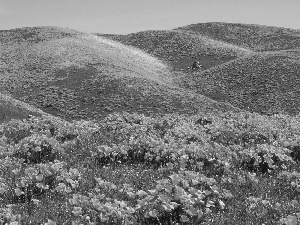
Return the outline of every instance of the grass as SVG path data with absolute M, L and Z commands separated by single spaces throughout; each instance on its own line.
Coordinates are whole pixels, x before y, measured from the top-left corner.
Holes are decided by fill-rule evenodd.
M 300 44 L 300 34 L 299 30 L 269 26 L 246 24 L 222 23 L 215 22 L 217 23 L 206 23 L 192 24 L 187 26 L 176 28 L 175 31 L 190 32 L 196 34 L 204 35 L 213 39 L 217 41 L 222 41 L 243 48 L 249 49 L 253 51 L 273 51 L 291 49 L 298 48 Z
M 4 94 L 0 94 L 0 110 L 6 114 L 0 125 L 0 224 L 171 224 L 286 224 L 295 225 L 299 223 L 299 176 L 300 123 L 297 98 L 299 55 L 298 49 L 287 49 L 296 46 L 297 42 L 290 36 L 285 40 L 286 35 L 296 35 L 295 31 L 267 27 L 227 25 L 220 29 L 220 39 L 208 37 L 213 29 L 207 28 L 207 36 L 200 35 L 194 26 L 171 31 L 149 31 L 123 36 L 105 35 L 101 37 L 72 30 L 52 27 L 26 28 L 0 32 L 0 41 L 0 87 Z M 243 37 L 238 44 L 229 41 L 241 31 L 235 27 L 240 27 L 259 36 L 266 47 L 262 48 L 255 43 L 251 35 Z M 183 69 L 194 60 L 200 61 L 204 66 L 204 71 L 187 71 Z M 246 112 L 238 107 L 253 111 L 264 109 L 273 116 Z M 105 36 L 140 48 L 152 54 L 109 40 Z M 23 102 L 30 103 L 55 116 L 51 116 Z M 285 111 L 295 115 L 273 113 Z M 269 40 L 268 35 L 275 35 Z
M 291 114 L 297 114 L 299 111 L 298 105 L 299 93 L 299 65 L 298 58 L 285 53 L 266 53 L 264 54 L 256 54 L 246 57 L 237 59 L 205 71 L 199 72 L 195 72 L 185 77 L 186 85 L 185 87 L 194 90 L 200 94 L 207 96 L 217 101 L 223 101 L 228 102 L 237 107 L 243 109 L 249 108 L 252 112 L 256 112 L 264 114 L 272 114 L 281 112 L 285 112 Z
M 29 115 L 38 116 L 47 115 L 46 113 L 39 109 L 20 101 L 19 101 L 8 95 L 5 95 L 0 93 L 0 121 L 1 123 L 6 122 L 12 119 L 27 119 Z
M 163 60 L 172 67 L 174 73 L 177 77 L 176 84 L 183 88 L 208 97 L 219 102 L 226 102 L 238 108 L 264 114 L 272 114 L 280 112 L 295 114 L 299 112 L 298 92 L 299 86 L 298 82 L 300 35 L 298 30 L 257 25 L 222 23 L 199 23 L 177 28 L 169 31 L 147 31 L 124 35 L 104 35 L 104 36 L 141 49 Z M 199 61 L 203 68 L 194 70 L 187 68 L 195 61 Z
M 135 33 L 127 35 L 105 35 L 103 36 L 120 42 L 121 43 L 139 48 L 148 53 L 170 64 L 176 70 L 182 70 L 186 72 L 187 67 L 191 65 L 194 61 L 199 61 L 204 67 L 202 68 L 208 68 L 230 60 L 240 56 L 244 56 L 252 52 L 250 51 L 224 42 L 212 40 L 213 39 L 202 36 L 180 31 L 147 31 Z
M 0 87 L 2 91 L 12 94 L 12 96 L 42 109 L 46 112 L 68 119 L 82 118 L 99 119 L 114 111 L 138 112 L 148 114 L 160 114 L 176 112 L 194 113 L 198 111 L 206 111 L 210 109 L 223 110 L 239 110 L 227 104 L 218 103 L 203 96 L 175 86 L 176 74 L 171 73 L 168 66 L 158 59 L 137 49 L 94 35 L 67 29 L 47 27 L 28 28 L 6 31 L 2 32 L 2 72 L 0 76 Z

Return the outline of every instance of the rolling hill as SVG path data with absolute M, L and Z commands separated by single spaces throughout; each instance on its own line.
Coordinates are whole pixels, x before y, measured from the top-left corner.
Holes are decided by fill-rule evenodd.
M 170 31 L 147 31 L 124 35 L 103 35 L 106 37 L 130 45 L 137 47 L 161 59 L 171 66 L 174 72 L 178 72 L 176 84 L 182 88 L 191 90 L 220 102 L 226 102 L 242 109 L 264 114 L 284 113 L 295 114 L 299 113 L 299 84 L 300 30 L 257 25 L 222 23 L 200 23 L 177 28 Z M 195 61 L 199 61 L 202 66 L 201 69 L 192 70 L 186 69 Z
M 204 23 L 194 24 L 182 27 L 176 28 L 175 30 L 194 34 L 198 34 L 203 35 L 217 41 L 221 41 L 254 51 L 272 51 L 299 48 L 300 44 L 300 30 L 260 25 L 245 24 L 231 23 L 225 23 L 216 22 L 212 23 Z
M 8 120 L 15 119 L 26 119 L 30 116 L 38 116 L 36 117 L 44 116 L 48 116 L 50 115 L 37 108 L 23 102 L 15 99 L 8 95 L 5 95 L 0 93 L 0 123 L 10 121 Z
M 216 100 L 221 101 L 228 102 L 237 107 L 245 109 L 249 107 L 249 111 L 256 112 L 263 114 L 286 113 L 294 115 L 299 113 L 300 109 L 300 94 L 299 90 L 300 84 L 300 68 L 299 57 L 289 55 L 282 53 L 265 53 L 263 54 L 257 54 L 237 59 L 205 71 L 192 73 L 184 78 L 186 88 L 190 88 L 204 95 Z
M 191 114 L 198 112 L 218 112 L 246 110 L 263 114 L 286 113 L 296 115 L 299 111 L 299 84 L 300 34 L 298 30 L 257 25 L 218 23 L 195 24 L 166 31 L 145 31 L 126 35 L 90 34 L 71 29 L 55 27 L 32 27 L 0 31 L 0 89 L 3 94 L 9 93 L 15 98 L 35 106 L 53 115 L 68 119 L 102 118 L 112 112 L 119 111 L 135 112 L 153 115 L 177 112 Z M 203 68 L 194 70 L 187 69 L 195 61 L 199 61 Z
M 186 68 L 193 62 L 196 60 L 200 62 L 203 66 L 203 68 L 207 69 L 212 67 L 237 58 L 238 57 L 247 55 L 251 53 L 251 51 L 225 42 L 213 40 L 213 39 L 200 35 L 178 30 L 166 30 L 164 31 L 147 31 L 124 35 L 106 35 L 98 34 L 99 36 L 103 36 L 116 41 L 139 48 L 148 53 L 162 60 L 170 65 L 176 71 L 182 71 L 187 72 Z
M 175 112 L 186 113 L 194 113 L 200 111 L 241 111 L 227 103 L 219 103 L 192 91 L 181 88 L 175 85 L 178 74 L 171 72 L 170 67 L 160 60 L 142 51 L 102 37 L 70 29 L 51 27 L 34 27 L 32 28 L 23 28 L 0 32 L 0 89 L 2 93 L 8 93 L 20 100 L 32 104 L 53 115 L 68 119 L 81 119 L 89 118 L 99 119 L 112 112 L 119 111 L 137 112 L 147 114 L 162 114 Z
M 94 35 L 70 29 L 54 27 L 36 27 L 0 31 L 0 224 L 38 224 L 45 225 L 68 224 L 126 224 L 143 225 L 166 224 L 239 224 L 284 224 L 295 225 L 299 223 L 300 157 L 300 116 L 299 112 L 300 62 L 300 49 L 294 41 L 287 49 L 284 41 L 269 44 L 275 48 L 264 50 L 246 36 L 241 42 L 233 44 L 226 35 L 209 37 L 210 29 L 199 32 L 180 29 L 172 31 L 150 31 L 127 35 Z M 193 70 L 185 70 L 195 60 L 199 60 L 204 67 Z M 299 115 L 258 115 L 263 114 L 286 113 Z M 265 28 L 261 33 L 278 28 Z M 232 37 L 238 33 L 232 30 Z

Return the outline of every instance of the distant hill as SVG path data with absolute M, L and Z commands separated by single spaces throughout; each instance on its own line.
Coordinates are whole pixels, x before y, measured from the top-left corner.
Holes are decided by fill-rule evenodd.
M 23 28 L 0 32 L 0 90 L 4 93 L 8 93 L 18 99 L 36 106 L 48 113 L 68 119 L 92 118 L 97 119 L 115 111 L 121 111 L 136 112 L 148 114 L 162 114 L 175 112 L 186 113 L 194 113 L 199 111 L 241 111 L 227 103 L 219 103 L 192 91 L 181 88 L 175 85 L 178 75 L 171 72 L 170 67 L 160 60 L 136 48 L 127 46 L 106 38 L 69 29 L 53 27 L 35 27 L 33 28 Z
M 237 59 L 213 68 L 200 72 L 195 72 L 183 78 L 187 82 L 183 82 L 187 88 L 195 90 L 199 93 L 218 101 L 228 102 L 237 107 L 244 109 L 248 109 L 253 112 L 257 112 L 263 114 L 272 114 L 282 112 L 290 114 L 298 114 L 300 111 L 300 60 L 300 53 L 298 57 L 284 54 L 285 53 L 267 53 L 263 54 L 257 54 Z
M 12 119 L 24 119 L 29 117 L 30 115 L 37 116 L 48 115 L 45 113 L 41 110 L 27 104 L 21 101 L 19 101 L 15 99 L 8 95 L 5 95 L 0 93 L 0 123 L 11 120 Z
M 220 102 L 227 102 L 239 108 L 265 114 L 270 114 L 281 112 L 292 114 L 299 113 L 300 85 L 299 81 L 300 35 L 300 30 L 258 25 L 223 23 L 200 23 L 177 28 L 170 31 L 147 31 L 126 35 L 103 35 L 108 38 L 119 41 L 125 44 L 137 47 L 163 60 L 172 67 L 173 71 L 179 71 L 181 75 L 177 75 L 177 85 L 186 89 L 192 90 Z M 203 68 L 192 70 L 187 68 L 195 61 L 199 61 Z
M 300 47 L 300 30 L 284 28 L 269 26 L 246 24 L 230 23 L 225 23 L 215 22 L 213 23 L 204 23 L 194 24 L 182 27 L 175 29 L 175 31 L 179 31 L 191 33 L 196 34 L 204 35 L 213 39 L 217 41 L 221 41 L 235 45 L 244 48 L 255 51 L 270 51 L 292 49 Z
M 112 35 L 98 34 L 99 36 L 103 36 L 121 43 L 139 48 L 148 53 L 166 62 L 176 70 L 185 71 L 188 66 L 196 60 L 200 62 L 203 66 L 203 68 L 207 69 L 231 60 L 241 56 L 249 55 L 252 51 L 227 43 L 220 41 L 216 41 L 211 38 L 200 35 L 178 30 L 166 30 L 164 31 L 147 31 L 124 35 Z

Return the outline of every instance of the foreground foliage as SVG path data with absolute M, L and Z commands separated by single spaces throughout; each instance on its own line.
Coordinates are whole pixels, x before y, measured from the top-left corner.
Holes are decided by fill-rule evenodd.
M 263 116 L 247 113 L 234 113 L 188 116 L 172 114 L 154 118 L 136 114 L 114 113 L 99 121 L 78 121 L 68 122 L 50 117 L 33 117 L 22 120 L 14 120 L 0 125 L 0 224 L 191 224 L 298 224 L 300 209 L 299 203 L 300 175 L 298 167 L 300 143 L 300 118 L 285 115 Z

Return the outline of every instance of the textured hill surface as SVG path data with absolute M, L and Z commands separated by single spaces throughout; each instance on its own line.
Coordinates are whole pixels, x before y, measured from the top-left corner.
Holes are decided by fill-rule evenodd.
M 0 32 L 0 89 L 2 93 L 8 93 L 20 100 L 34 105 L 51 114 L 71 119 L 90 118 L 100 118 L 114 111 L 121 111 L 138 112 L 148 114 L 161 114 L 174 112 L 191 113 L 199 111 L 216 111 L 239 110 L 227 104 L 217 102 L 188 90 L 174 86 L 174 79 L 178 74 L 169 72 L 171 68 L 158 59 L 142 51 L 102 37 L 69 29 L 50 27 L 38 27 L 36 28 L 24 28 Z
M 295 114 L 299 112 L 299 84 L 300 31 L 291 29 L 257 25 L 222 23 L 199 23 L 177 28 L 170 31 L 148 31 L 125 35 L 106 35 L 106 37 L 140 48 L 163 60 L 171 66 L 174 71 L 180 71 L 181 75 L 177 76 L 177 85 L 187 89 L 191 90 L 220 102 L 227 102 L 239 108 L 265 114 L 270 114 L 281 112 Z M 203 68 L 193 70 L 187 69 L 195 61 L 199 61 Z
M 288 52 L 278 52 L 276 53 L 269 53 L 257 54 L 237 59 L 213 68 L 200 72 L 199 71 L 184 77 L 186 87 L 194 90 L 217 101 L 221 101 L 228 102 L 237 107 L 249 110 L 263 114 L 272 114 L 282 112 L 290 114 L 298 114 L 300 110 L 300 54 Z
M 182 27 L 175 29 L 176 31 L 189 32 L 196 34 L 204 35 L 218 41 L 222 41 L 228 43 L 255 51 L 266 51 L 283 50 L 296 48 L 300 48 L 300 30 L 268 26 L 258 25 L 245 24 L 225 23 L 216 22 L 214 23 L 204 23 L 194 24 Z
M 21 101 L 19 101 L 15 99 L 8 95 L 5 95 L 0 93 L 0 123 L 11 120 L 12 119 L 23 119 L 27 118 L 31 115 L 36 116 L 48 115 L 41 110 L 27 104 Z
M 182 70 L 186 71 L 187 67 L 196 60 L 202 64 L 204 69 L 206 69 L 234 59 L 238 57 L 248 55 L 251 51 L 234 45 L 219 41 L 214 40 L 208 37 L 202 35 L 185 32 L 186 31 L 174 30 L 169 31 L 147 31 L 135 33 L 127 35 L 102 35 L 108 38 L 118 41 L 124 44 L 133 46 L 139 48 L 148 53 L 158 58 L 163 60 L 172 66 L 176 70 Z

